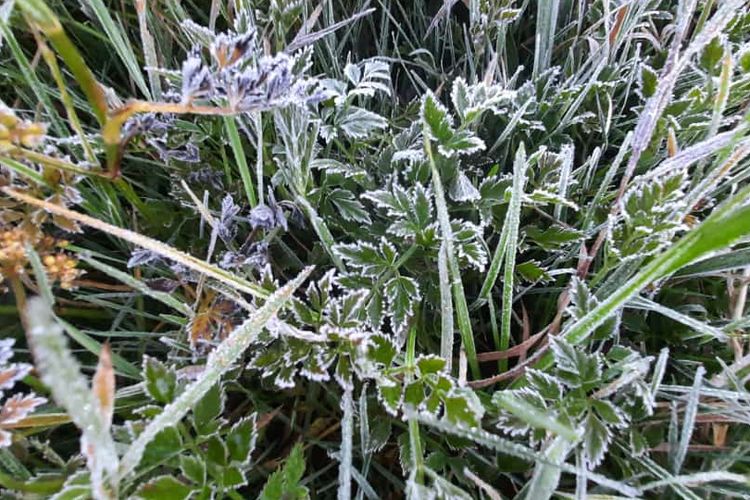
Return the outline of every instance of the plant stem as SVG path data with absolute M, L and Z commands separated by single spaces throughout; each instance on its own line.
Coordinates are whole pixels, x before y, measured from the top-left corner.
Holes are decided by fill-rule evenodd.
M 452 296 L 450 292 L 450 275 L 448 267 L 448 257 L 445 242 L 442 242 L 439 249 L 438 260 L 439 282 L 441 293 L 440 299 L 441 317 L 441 346 L 440 355 L 446 362 L 446 370 L 451 373 L 452 369 L 454 338 L 454 325 Z
M 256 154 L 256 178 L 259 202 L 264 204 L 264 195 L 263 164 L 264 157 L 263 152 L 263 131 L 262 112 L 259 111 L 253 115 L 257 135 Z
M 9 278 L 16 304 L 16 308 L 18 312 L 24 331 L 29 332 L 29 323 L 26 308 L 27 296 L 21 280 L 16 276 L 14 276 Z
M 335 245 L 335 241 L 330 231 L 322 218 L 320 217 L 315 209 L 303 195 L 296 195 L 296 202 L 307 216 L 321 243 L 336 267 L 342 273 L 346 272 L 346 268 L 343 262 L 340 258 L 333 250 L 333 246 Z
M 351 500 L 351 482 L 352 460 L 354 407 L 353 398 L 353 388 L 351 385 L 344 388 L 341 404 L 343 412 L 341 428 L 341 446 L 340 451 L 341 455 L 340 460 L 338 480 L 339 484 L 337 495 L 338 500 Z
M 423 454 L 420 437 L 419 424 L 415 417 L 410 417 L 408 423 L 408 428 L 412 463 L 415 470 L 415 482 L 418 484 L 423 484 L 424 478 L 424 470 Z M 412 380 L 415 367 L 416 335 L 417 330 L 413 321 L 409 331 L 405 363 L 408 369 L 406 376 L 406 382 L 408 383 Z

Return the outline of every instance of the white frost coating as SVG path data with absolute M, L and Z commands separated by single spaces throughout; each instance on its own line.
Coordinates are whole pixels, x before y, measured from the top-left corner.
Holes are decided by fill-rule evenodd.
M 452 371 L 452 364 L 454 333 L 453 310 L 447 252 L 445 242 L 442 242 L 438 254 L 438 263 L 440 294 L 441 314 L 441 356 L 446 362 L 446 368 L 449 373 Z
M 341 424 L 341 438 L 340 461 L 338 480 L 339 483 L 337 496 L 338 500 L 350 500 L 351 496 L 352 454 L 354 407 L 352 392 L 352 387 L 350 386 L 345 388 L 341 402 L 343 413 Z
M 50 307 L 43 298 L 36 297 L 29 300 L 27 308 L 27 315 L 29 322 L 29 338 L 32 345 L 37 368 L 40 373 L 41 379 L 50 389 L 56 402 L 65 408 L 72 420 L 82 432 L 81 443 L 81 451 L 87 460 L 87 465 L 91 473 L 92 491 L 95 498 L 112 498 L 116 496 L 116 482 L 118 459 L 114 443 L 108 429 L 109 423 L 103 421 L 88 383 L 81 373 L 79 364 L 68 348 L 62 327 L 54 320 Z

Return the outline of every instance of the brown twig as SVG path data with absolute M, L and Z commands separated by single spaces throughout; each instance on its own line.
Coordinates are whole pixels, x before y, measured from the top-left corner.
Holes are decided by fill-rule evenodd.
M 480 353 L 476 356 L 479 362 L 484 362 L 493 361 L 517 357 L 525 356 L 528 350 L 542 338 L 546 334 L 546 330 L 544 330 L 528 338 L 521 343 L 506 350 L 500 351 L 495 351 Z
M 545 343 L 530 357 L 522 363 L 520 363 L 511 369 L 503 373 L 488 378 L 467 382 L 468 386 L 475 389 L 484 388 L 509 379 L 514 379 L 523 374 L 529 366 L 539 360 L 549 347 L 549 343 Z

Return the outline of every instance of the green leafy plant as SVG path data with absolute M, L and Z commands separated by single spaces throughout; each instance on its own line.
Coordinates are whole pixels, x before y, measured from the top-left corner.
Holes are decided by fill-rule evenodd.
M 338 2 L 234 0 L 210 3 L 15 0 L 0 6 L 0 280 L 0 331 L 0 487 L 4 496 L 27 498 L 334 498 L 744 498 L 748 496 L 748 295 L 750 223 L 750 10 L 746 0 L 617 1 L 355 0 Z

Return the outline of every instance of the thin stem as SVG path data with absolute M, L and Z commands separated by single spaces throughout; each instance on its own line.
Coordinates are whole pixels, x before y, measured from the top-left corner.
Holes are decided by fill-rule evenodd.
M 69 172 L 79 175 L 107 178 L 103 171 L 95 170 L 89 170 L 66 161 L 27 149 L 19 147 L 14 147 L 5 151 L 7 154 L 20 157 L 35 163 L 38 163 L 46 167 Z
M 264 193 L 263 166 L 264 155 L 263 152 L 263 131 L 262 112 L 259 111 L 253 115 L 255 124 L 257 140 L 256 141 L 256 179 L 258 190 L 258 195 L 259 201 L 262 205 L 264 202 Z
M 415 482 L 418 484 L 423 484 L 424 478 L 424 462 L 419 427 L 419 422 L 413 417 L 408 420 L 408 428 L 410 444 L 412 464 L 415 469 Z M 407 383 L 411 382 L 415 368 L 416 335 L 417 329 L 413 322 L 410 328 L 406 354 L 406 365 L 408 369 L 405 379 Z
M 333 250 L 335 243 L 334 239 L 323 219 L 320 217 L 315 209 L 304 196 L 298 195 L 296 198 L 297 203 L 305 213 L 319 238 L 323 246 L 334 264 L 341 273 L 346 272 L 346 268 L 342 260 Z
M 739 283 L 732 293 L 732 312 L 731 316 L 733 321 L 738 321 L 743 317 L 748 295 L 748 277 L 750 277 L 750 268 L 745 268 L 742 271 Z M 741 338 L 732 335 L 729 339 L 729 344 L 734 354 L 735 362 L 739 362 L 743 358 L 744 352 L 744 344 Z
M 352 462 L 353 432 L 354 407 L 353 398 L 353 388 L 351 385 L 344 388 L 341 404 L 343 411 L 341 430 L 341 454 L 338 479 L 339 485 L 337 496 L 338 500 L 351 500 L 351 480 Z
M 24 331 L 29 332 L 29 323 L 27 315 L 26 302 L 27 304 L 27 298 L 25 290 L 21 281 L 16 275 L 9 278 L 9 279 L 15 300 L 17 309 Z
M 34 31 L 37 43 L 43 57 L 49 68 L 60 92 L 60 97 L 71 125 L 79 138 L 87 161 L 95 165 L 99 163 L 86 137 L 74 106 L 73 100 L 66 88 L 61 71 L 55 56 L 41 37 Z
M 446 370 L 451 373 L 452 369 L 454 338 L 454 329 L 452 296 L 450 292 L 450 276 L 448 266 L 448 257 L 445 242 L 440 244 L 438 259 L 439 282 L 441 293 L 440 301 L 441 315 L 441 356 L 446 362 Z

